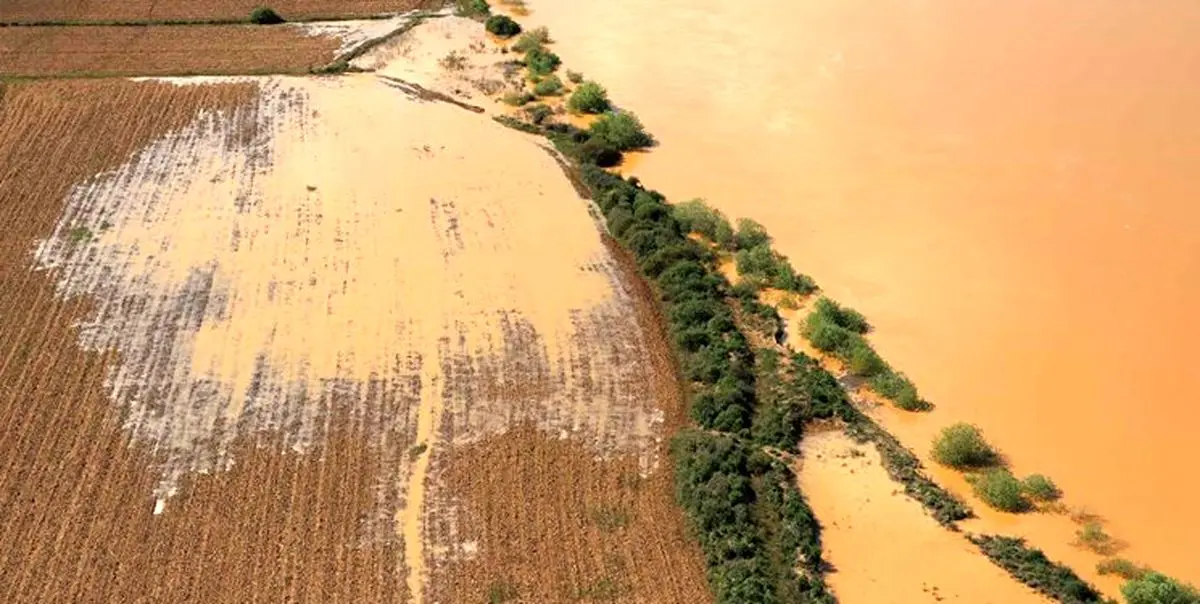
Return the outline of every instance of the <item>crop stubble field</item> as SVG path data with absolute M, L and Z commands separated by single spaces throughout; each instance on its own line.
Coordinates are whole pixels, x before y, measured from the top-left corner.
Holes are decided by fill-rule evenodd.
M 6 85 L 0 107 L 0 200 L 7 234 L 0 249 L 0 380 L 0 503 L 7 515 L 0 528 L 0 576 L 4 577 L 7 602 L 203 601 L 207 602 L 322 601 L 336 595 L 370 602 L 402 597 L 403 571 L 396 543 L 357 548 L 358 516 L 377 505 L 370 470 L 379 466 L 381 455 L 357 445 L 364 424 L 344 415 L 330 417 L 330 436 L 315 455 L 286 455 L 266 437 L 237 442 L 238 464 L 224 473 L 190 477 L 168 514 L 153 516 L 153 497 L 162 460 L 149 443 L 130 442 L 127 413 L 112 404 L 105 377 L 120 355 L 83 350 L 75 324 L 96 312 L 93 300 L 60 297 L 51 271 L 29 271 L 31 245 L 54 230 L 73 183 L 115 168 L 149 142 L 189 123 L 200 110 L 236 111 L 254 100 L 253 85 L 181 87 L 114 81 L 80 81 Z
M 17 512 L 0 529 L 0 575 L 14 578 L 16 601 L 382 601 L 480 600 L 497 584 L 538 601 L 602 595 L 624 601 L 689 602 L 709 600 L 699 553 L 685 538 L 681 512 L 673 504 L 663 436 L 682 420 L 673 366 L 648 294 L 616 250 L 607 250 L 582 201 L 535 143 L 455 106 L 420 101 L 365 75 L 329 80 L 259 77 L 232 84 L 180 86 L 107 80 L 10 84 L 2 90 L 0 211 L 8 216 L 0 297 L 3 393 L 0 402 L 0 505 Z
M 109 0 L 7 0 L 0 4 L 0 23 L 38 23 L 60 21 L 153 21 L 176 20 L 246 19 L 254 8 L 263 4 L 258 0 L 125 0 L 117 2 Z M 332 2 L 321 0 L 277 0 L 269 4 L 288 19 L 308 18 L 366 16 L 429 8 L 437 8 L 443 3 L 429 0 L 339 0 Z
M 342 44 L 335 36 L 308 35 L 301 27 L 288 25 L 269 27 L 246 25 L 197 25 L 193 26 L 101 26 L 91 27 L 49 26 L 0 28 L 0 75 L 16 76 L 85 75 L 140 75 L 262 73 L 296 72 L 326 65 L 334 59 Z

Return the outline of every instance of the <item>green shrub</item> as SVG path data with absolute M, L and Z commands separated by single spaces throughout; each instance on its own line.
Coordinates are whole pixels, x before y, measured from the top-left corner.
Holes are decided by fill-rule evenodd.
M 261 6 L 253 9 L 250 15 L 250 21 L 255 24 L 264 25 L 280 24 L 285 22 L 283 17 L 270 7 Z
M 540 27 L 522 34 L 512 46 L 512 49 L 517 52 L 526 53 L 535 49 L 541 49 L 546 44 L 550 42 L 550 38 L 547 27 Z
M 527 104 L 536 99 L 535 95 L 526 91 L 522 91 L 520 92 L 514 92 L 504 96 L 501 100 L 505 103 L 514 106 L 522 106 Z
M 958 423 L 945 428 L 934 441 L 932 453 L 933 458 L 941 464 L 956 468 L 965 469 L 986 467 L 997 463 L 998 455 L 983 438 L 981 433 L 977 427 L 964 423 Z
M 987 556 L 1017 579 L 1037 591 L 1065 604 L 1085 604 L 1100 603 L 1104 601 L 1101 595 L 1091 586 L 1078 577 L 1069 567 L 1050 561 L 1041 550 L 1027 547 L 1022 539 L 999 536 L 978 535 L 969 537 Z
M 508 38 L 516 35 L 521 32 L 521 26 L 515 21 L 509 17 L 504 15 L 493 15 L 486 20 L 485 25 L 486 31 L 499 37 Z
M 456 0 L 457 12 L 459 16 L 474 18 L 486 16 L 490 14 L 490 6 L 486 0 Z
M 1128 581 L 1121 590 L 1128 604 L 1200 604 L 1200 593 L 1193 587 L 1161 574 L 1157 572 L 1151 571 L 1135 579 Z
M 569 81 L 575 84 L 580 84 L 584 78 L 583 74 L 577 71 L 569 70 L 566 73 Z
M 771 239 L 762 225 L 753 220 L 746 218 L 742 218 L 737 221 L 737 231 L 735 237 L 735 244 L 738 249 L 749 249 L 764 245 L 769 245 Z
M 860 334 L 866 334 L 871 327 L 862 314 L 848 307 L 841 306 L 835 301 L 823 296 L 815 302 L 814 312 L 823 315 L 838 326 Z
M 1120 558 L 1109 558 L 1098 563 L 1096 567 L 1097 572 L 1101 575 L 1117 575 L 1127 580 L 1137 579 L 1150 572 L 1150 569 L 1141 567 L 1126 559 Z
M 861 336 L 850 337 L 845 355 L 848 368 L 851 374 L 861 377 L 869 378 L 880 375 L 888 370 L 888 366 Z
M 871 378 L 870 385 L 879 394 L 893 401 L 899 408 L 909 411 L 925 411 L 932 408 L 931 404 L 921 398 L 914 384 L 903 374 L 888 368 L 881 373 Z
M 579 85 L 568 99 L 567 108 L 574 113 L 581 113 L 598 114 L 610 110 L 610 105 L 606 90 L 596 82 L 584 82 Z M 570 78 L 571 72 L 567 72 Z
M 674 205 L 672 210 L 675 218 L 682 228 L 690 232 L 695 232 L 724 247 L 732 243 L 733 232 L 731 226 L 725 216 L 718 211 L 710 207 L 702 199 L 694 199 Z
M 1053 501 L 1059 499 L 1062 494 L 1057 485 L 1046 476 L 1039 474 L 1033 474 L 1026 477 L 1022 482 L 1022 486 L 1025 493 L 1031 498 L 1037 501 L 1046 502 Z
M 543 48 L 539 47 L 528 51 L 525 56 L 525 65 L 534 76 L 543 76 L 551 74 L 561 65 L 561 59 L 555 54 Z
M 753 247 L 739 249 L 735 257 L 738 273 L 743 278 L 753 279 L 775 288 L 807 295 L 815 289 L 815 283 L 806 276 L 797 274 L 785 258 L 770 248 L 768 244 L 764 243 Z
M 539 96 L 556 96 L 563 94 L 564 86 L 561 80 L 555 75 L 549 75 L 536 84 L 534 88 L 534 93 Z
M 835 324 L 825 316 L 818 313 L 810 313 L 806 319 L 803 334 L 812 344 L 816 349 L 826 352 L 837 354 L 848 350 L 849 343 L 859 336 Z
M 626 112 L 615 113 L 608 112 L 601 115 L 596 121 L 592 123 L 588 131 L 593 138 L 597 139 L 617 151 L 625 151 L 648 147 L 652 145 L 654 141 L 644 129 L 641 123 L 632 113 Z
M 968 480 L 977 496 L 991 507 L 1003 511 L 1015 513 L 1027 511 L 1030 507 L 1029 501 L 1026 499 L 1021 482 L 1012 475 L 1008 470 L 1001 468 L 991 468 L 980 474 L 970 476 Z

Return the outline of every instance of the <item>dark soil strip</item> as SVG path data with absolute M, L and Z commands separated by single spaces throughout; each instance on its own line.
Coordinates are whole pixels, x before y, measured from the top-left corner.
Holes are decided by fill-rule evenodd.
M 448 103 L 475 113 L 485 113 L 485 108 L 469 104 L 442 93 L 427 89 L 417 84 L 408 82 L 398 78 L 388 76 L 378 75 L 377 77 L 382 80 L 389 86 L 402 91 L 411 98 L 423 101 L 431 101 Z

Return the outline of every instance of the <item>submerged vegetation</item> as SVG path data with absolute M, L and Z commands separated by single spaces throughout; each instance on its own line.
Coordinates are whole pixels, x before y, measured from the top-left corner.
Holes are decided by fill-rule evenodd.
M 1022 480 L 1022 486 L 1024 493 L 1032 499 L 1041 502 L 1050 502 L 1059 499 L 1062 495 L 1061 491 L 1054 482 L 1044 475 L 1038 474 L 1033 474 Z
M 970 537 L 971 541 L 980 548 L 982 552 L 1017 579 L 1035 590 L 1060 602 L 1068 604 L 1087 604 L 1105 602 L 1099 592 L 1080 578 L 1067 566 L 1050 561 L 1041 550 L 1028 547 L 1022 539 L 999 536 L 980 535 Z
M 1149 571 L 1127 582 L 1122 588 L 1122 593 L 1128 604 L 1200 604 L 1200 591 L 1188 584 L 1183 583 L 1154 571 Z
M 933 444 L 932 456 L 938 463 L 959 469 L 977 469 L 994 465 L 999 459 L 998 453 L 983 439 L 982 432 L 975 426 L 959 422 L 943 429 Z
M 655 285 L 690 395 L 689 413 L 698 428 L 684 430 L 672 440 L 677 495 L 703 551 L 717 604 L 747 603 L 836 602 L 825 585 L 819 525 L 785 462 L 797 450 L 807 424 L 815 420 L 837 420 L 856 441 L 875 443 L 889 476 L 947 528 L 972 515 L 967 505 L 924 475 L 918 458 L 851 404 L 843 383 L 804 353 L 785 355 L 770 347 L 753 348 L 742 327 L 778 343 L 784 326 L 776 308 L 758 300 L 765 286 L 805 296 L 817 291 L 815 283 L 774 250 L 767 230 L 753 220 L 739 219 L 736 230 L 727 218 L 698 199 L 673 205 L 634 178 L 622 178 L 603 169 L 619 163 L 623 152 L 653 146 L 654 140 L 631 112 L 613 111 L 604 88 L 569 70 L 567 79 L 576 86 L 564 105 L 570 112 L 600 115 L 587 130 L 550 120 L 555 111 L 542 103 L 525 106 L 528 122 L 503 115 L 496 120 L 516 129 L 546 136 L 571 163 L 568 168 L 601 211 L 609 233 L 633 255 L 646 279 Z M 930 409 L 909 379 L 883 361 L 864 338 L 872 326 L 861 313 L 823 297 L 816 300 L 802 330 L 815 347 L 844 361 L 851 374 L 906 411 Z M 1018 513 L 1062 496 L 1052 480 L 1038 473 L 1020 480 L 1000 465 L 1001 458 L 974 425 L 956 424 L 944 429 L 932 446 L 937 463 L 975 473 L 968 478 L 979 497 L 994 508 Z M 969 535 L 983 553 L 1023 583 L 1062 603 L 1105 602 L 1097 591 L 1068 568 L 1014 537 Z M 1130 604 L 1173 602 L 1200 604 L 1194 588 L 1117 558 L 1099 565 L 1101 574 L 1118 574 L 1130 580 L 1122 590 Z M 550 36 L 543 28 L 523 33 L 512 48 L 521 53 L 539 96 L 565 87 L 554 74 L 562 60 L 544 47 Z M 736 263 L 740 281 L 732 286 L 717 269 L 719 261 L 731 255 Z M 595 513 L 597 523 L 615 530 L 625 522 L 623 513 Z M 1102 531 L 1086 527 L 1080 534 L 1080 543 L 1111 541 Z M 533 100 L 526 94 L 505 99 L 512 105 L 525 105 Z
M 1026 496 L 1022 483 L 1005 468 L 991 468 L 981 473 L 968 476 L 968 480 L 977 496 L 991 507 L 1003 511 L 1017 513 L 1029 510 L 1032 506 Z
M 929 410 L 932 406 L 920 397 L 914 384 L 902 373 L 895 371 L 876 353 L 864 337 L 871 327 L 864 316 L 852 309 L 842 306 L 827 298 L 823 297 L 817 300 L 813 310 L 806 319 L 802 332 L 818 350 L 829 353 L 846 363 L 847 369 L 851 374 L 868 380 L 868 384 L 879 394 L 891 400 L 900 408 L 911 411 Z

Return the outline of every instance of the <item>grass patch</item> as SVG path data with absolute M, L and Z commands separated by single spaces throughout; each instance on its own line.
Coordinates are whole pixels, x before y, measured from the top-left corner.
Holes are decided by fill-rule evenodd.
M 584 78 L 583 74 L 577 71 L 567 70 L 566 74 L 569 81 L 575 84 L 579 84 L 583 82 Z
M 505 95 L 501 100 L 506 104 L 513 106 L 523 106 L 537 99 L 537 97 L 533 94 L 527 91 L 522 91 L 520 92 L 515 92 Z
M 1022 483 L 1007 470 L 1002 468 L 992 468 L 980 473 L 969 476 L 968 481 L 971 485 L 976 495 L 992 508 L 1007 512 L 1016 513 L 1028 511 L 1031 507 L 1030 502 L 1026 497 Z
M 1110 558 L 1099 562 L 1096 566 L 1097 572 L 1101 575 L 1116 575 L 1128 580 L 1138 579 L 1148 573 L 1150 569 L 1139 566 L 1129 560 L 1122 558 Z
M 998 454 L 984 439 L 980 430 L 975 426 L 963 422 L 945 427 L 933 443 L 932 456 L 937 462 L 950 467 L 961 469 L 975 469 L 987 467 L 996 464 L 999 459 Z
M 72 227 L 68 233 L 68 238 L 69 242 L 76 245 L 86 243 L 93 238 L 93 234 L 91 230 L 84 226 Z
M 444 69 L 451 71 L 459 71 L 464 70 L 468 62 L 468 58 L 455 50 L 453 50 L 439 60 L 439 65 Z
M 531 134 L 542 134 L 542 128 L 536 125 L 505 115 L 499 115 L 492 118 L 494 121 L 512 129 Z
M 631 592 L 631 587 L 617 579 L 609 577 L 604 577 L 589 585 L 578 589 L 574 594 L 574 598 L 578 600 L 605 601 L 612 601 L 620 599 Z
M 489 585 L 487 592 L 487 600 L 488 604 L 503 604 L 517 600 L 520 596 L 517 586 L 507 581 L 496 581 Z
M 1025 494 L 1033 500 L 1041 502 L 1050 502 L 1058 500 L 1062 496 L 1062 492 L 1052 480 L 1045 476 L 1040 474 L 1032 474 L 1022 480 L 1022 487 Z
M 1076 545 L 1103 556 L 1110 556 L 1120 549 L 1118 542 L 1104 530 L 1103 525 L 1098 521 L 1092 520 L 1085 523 L 1081 528 L 1076 531 Z
M 512 46 L 512 49 L 517 52 L 526 53 L 536 49 L 543 49 L 544 45 L 552 42 L 547 28 L 543 27 L 539 27 L 522 34 Z
M 534 93 L 538 96 L 558 96 L 564 93 L 564 83 L 555 75 L 552 74 L 545 77 L 534 86 Z
M 607 505 L 601 505 L 591 509 L 591 517 L 594 523 L 604 532 L 612 532 L 624 528 L 629 525 L 631 518 L 629 513 L 624 509 L 617 506 Z
M 415 460 L 425 453 L 428 449 L 428 445 L 425 443 L 421 443 L 411 447 L 408 451 L 410 461 Z
M 456 12 L 458 16 L 478 19 L 490 15 L 490 6 L 486 0 L 456 0 Z
M 611 109 L 611 104 L 607 96 L 607 91 L 601 86 L 594 82 L 582 82 L 572 93 L 567 102 L 567 108 L 574 113 L 600 114 Z M 568 79 L 571 79 L 572 72 L 568 72 Z
M 920 397 L 914 384 L 903 373 L 895 372 L 889 368 L 882 373 L 871 378 L 869 384 L 874 391 L 893 401 L 899 408 L 909 411 L 927 411 L 932 409 L 932 405 Z
M 1017 579 L 1035 590 L 1060 602 L 1071 604 L 1087 604 L 1105 602 L 1100 593 L 1080 578 L 1068 567 L 1049 560 L 1041 550 L 1026 546 L 1022 539 L 999 536 L 975 535 L 969 537 L 972 542 L 980 548 L 983 553 Z
M 543 124 L 553 115 L 553 111 L 548 105 L 540 103 L 526 106 L 525 112 L 534 124 Z

